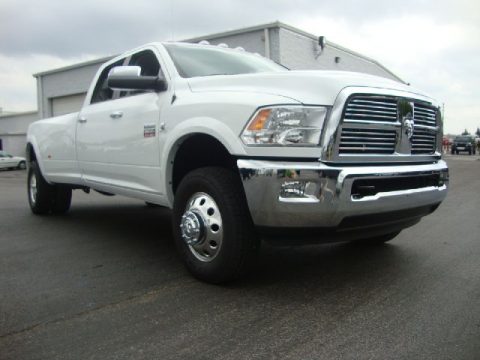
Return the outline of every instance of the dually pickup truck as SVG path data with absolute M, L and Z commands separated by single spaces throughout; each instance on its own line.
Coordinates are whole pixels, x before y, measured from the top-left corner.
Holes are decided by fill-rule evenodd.
M 360 73 L 327 71 L 292 71 L 261 56 L 238 49 L 200 44 L 172 43 L 153 43 L 123 54 L 102 65 L 92 83 L 80 112 L 36 121 L 29 127 L 27 136 L 28 200 L 34 214 L 62 214 L 69 210 L 73 189 L 94 190 L 107 195 L 118 194 L 172 209 L 172 225 L 176 246 L 189 271 L 198 278 L 213 283 L 229 281 L 242 274 L 254 258 L 262 239 L 288 244 L 339 241 L 356 241 L 373 244 L 387 241 L 435 210 L 448 193 L 448 167 L 441 158 L 442 114 L 435 100 L 402 83 Z

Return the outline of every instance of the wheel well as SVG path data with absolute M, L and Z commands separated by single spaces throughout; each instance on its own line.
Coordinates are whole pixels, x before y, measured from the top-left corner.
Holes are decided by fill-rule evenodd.
M 35 160 L 36 160 L 36 155 L 33 147 L 31 143 L 28 143 L 26 149 L 26 154 L 27 162 L 30 163 Z
M 215 166 L 227 168 L 237 171 L 236 163 L 234 158 L 223 145 L 223 144 L 213 137 L 209 135 L 201 134 L 197 134 L 189 137 L 182 142 L 175 155 L 172 174 L 172 189 L 174 194 L 178 186 L 181 181 L 186 174 L 195 169 L 208 166 Z

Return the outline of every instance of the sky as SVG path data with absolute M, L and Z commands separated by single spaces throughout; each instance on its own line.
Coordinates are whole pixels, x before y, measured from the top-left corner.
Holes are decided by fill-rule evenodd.
M 31 74 L 91 59 L 116 54 L 151 41 L 179 40 L 278 20 L 318 36 L 323 35 L 326 39 L 375 59 L 406 81 L 443 103 L 445 107 L 445 132 L 455 134 L 467 129 L 472 133 L 480 126 L 480 0 L 405 0 L 401 1 L 375 0 L 298 0 L 294 1 L 276 0 L 211 0 L 207 1 L 167 0 L 81 0 L 0 0 L 0 106 L 5 111 L 23 111 L 36 109 L 36 83 Z

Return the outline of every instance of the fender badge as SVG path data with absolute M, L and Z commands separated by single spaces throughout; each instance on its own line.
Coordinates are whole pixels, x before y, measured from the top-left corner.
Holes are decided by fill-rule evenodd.
M 150 124 L 148 125 L 144 125 L 144 138 L 155 137 L 156 135 L 156 125 L 152 125 Z

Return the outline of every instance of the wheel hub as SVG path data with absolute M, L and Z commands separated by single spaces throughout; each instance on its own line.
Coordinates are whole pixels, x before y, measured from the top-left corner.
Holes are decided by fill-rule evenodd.
M 222 217 L 218 206 L 213 197 L 203 192 L 198 192 L 193 194 L 187 203 L 185 211 L 180 220 L 180 229 L 182 238 L 185 242 L 193 255 L 202 262 L 208 262 L 213 260 L 218 254 L 222 246 L 223 238 L 223 226 Z
M 188 210 L 182 217 L 180 226 L 183 240 L 189 245 L 193 245 L 200 244 L 203 240 L 203 235 L 205 226 L 204 221 L 200 214 L 192 210 Z
M 30 184 L 29 182 L 30 192 L 30 197 L 32 204 L 34 204 L 36 203 L 37 191 L 37 183 L 35 174 L 32 174 L 30 178 Z

